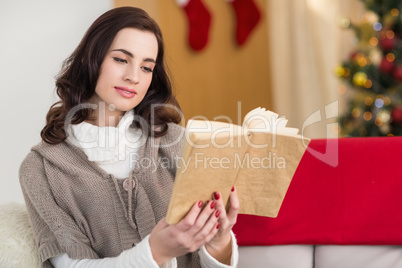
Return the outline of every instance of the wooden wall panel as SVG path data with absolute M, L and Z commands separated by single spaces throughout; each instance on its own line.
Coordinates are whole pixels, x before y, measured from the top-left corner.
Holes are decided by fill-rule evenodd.
M 229 2 L 222 0 L 207 0 L 203 1 L 211 13 L 212 19 L 208 44 L 202 51 L 196 52 L 191 49 L 188 43 L 188 21 L 184 10 L 177 5 L 175 0 L 115 0 L 115 6 L 136 6 L 145 9 L 159 24 L 163 32 L 167 51 L 167 61 L 173 76 L 173 81 L 176 95 L 184 112 L 185 120 L 198 115 L 213 119 L 217 116 L 228 116 L 234 123 L 238 123 L 247 111 L 259 106 L 272 109 L 270 85 L 270 76 L 268 50 L 268 32 L 265 18 L 267 5 L 265 0 L 255 0 L 261 11 L 262 15 L 260 22 L 243 47 L 239 47 L 235 42 L 235 34 L 236 20 L 234 10 Z M 238 102 L 241 102 L 241 109 L 238 109 Z

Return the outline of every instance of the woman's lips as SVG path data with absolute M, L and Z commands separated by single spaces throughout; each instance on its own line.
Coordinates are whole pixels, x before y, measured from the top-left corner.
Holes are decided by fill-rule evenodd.
M 115 87 L 116 91 L 122 96 L 126 98 L 132 98 L 138 93 L 133 89 L 132 89 L 125 87 Z

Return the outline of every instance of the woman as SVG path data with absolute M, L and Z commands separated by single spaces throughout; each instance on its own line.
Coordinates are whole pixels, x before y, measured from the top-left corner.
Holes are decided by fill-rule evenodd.
M 88 30 L 78 47 L 66 61 L 56 83 L 57 92 L 61 100 L 52 106 L 48 113 L 46 125 L 41 132 L 43 142 L 34 147 L 22 163 L 20 170 L 20 180 L 40 254 L 43 267 L 210 267 L 236 267 L 238 255 L 236 242 L 231 229 L 237 219 L 238 201 L 235 189 L 230 194 L 230 205 L 227 212 L 217 191 L 205 205 L 200 201 L 194 205 L 184 219 L 174 225 L 168 225 L 164 218 L 166 214 L 176 169 L 174 165 L 159 165 L 154 168 L 140 164 L 146 162 L 159 163 L 158 159 L 168 159 L 171 164 L 180 154 L 183 128 L 176 124 L 181 120 L 178 106 L 172 94 L 171 87 L 164 64 L 164 45 L 159 27 L 143 10 L 132 7 L 111 9 L 98 18 Z

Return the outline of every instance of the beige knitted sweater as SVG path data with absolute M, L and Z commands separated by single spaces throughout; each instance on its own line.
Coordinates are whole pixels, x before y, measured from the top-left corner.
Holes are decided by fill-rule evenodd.
M 24 160 L 20 168 L 20 181 L 34 233 L 44 267 L 52 267 L 48 259 L 66 252 L 72 259 L 92 259 L 118 256 L 121 252 L 134 246 L 150 233 L 158 221 L 165 217 L 173 186 L 177 160 L 180 154 L 184 129 L 176 124 L 169 124 L 168 134 L 159 138 L 153 138 L 143 135 L 141 139 L 142 144 L 138 152 L 138 159 L 147 159 L 156 163 L 162 163 L 155 170 L 155 166 L 135 165 L 127 180 L 117 179 L 107 173 L 94 163 L 90 161 L 82 150 L 67 142 L 56 145 L 41 143 L 34 147 Z M 194 253 L 178 258 L 178 267 L 200 267 L 198 254 Z

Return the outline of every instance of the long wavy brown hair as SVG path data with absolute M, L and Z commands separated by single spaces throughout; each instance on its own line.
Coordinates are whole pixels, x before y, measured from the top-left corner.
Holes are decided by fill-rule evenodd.
M 134 28 L 139 30 L 152 32 L 156 37 L 158 44 L 158 53 L 151 83 L 149 88 L 144 98 L 134 109 L 135 116 L 139 117 L 147 123 L 146 133 L 157 137 L 162 136 L 167 132 L 169 122 L 179 123 L 181 119 L 180 108 L 172 93 L 172 88 L 164 60 L 164 44 L 161 31 L 157 24 L 144 10 L 133 7 L 121 7 L 107 11 L 92 24 L 75 50 L 64 62 L 61 70 L 56 79 L 56 91 L 60 100 L 52 105 L 46 116 L 46 124 L 41 133 L 42 140 L 50 144 L 58 144 L 64 141 L 67 137 L 65 126 L 66 117 L 73 108 L 86 103 L 94 93 L 99 74 L 100 67 L 117 33 L 124 28 Z M 78 109 L 69 120 L 73 124 L 78 124 L 90 118 L 91 109 Z M 139 123 L 139 119 L 132 122 L 139 127 L 145 127 Z

